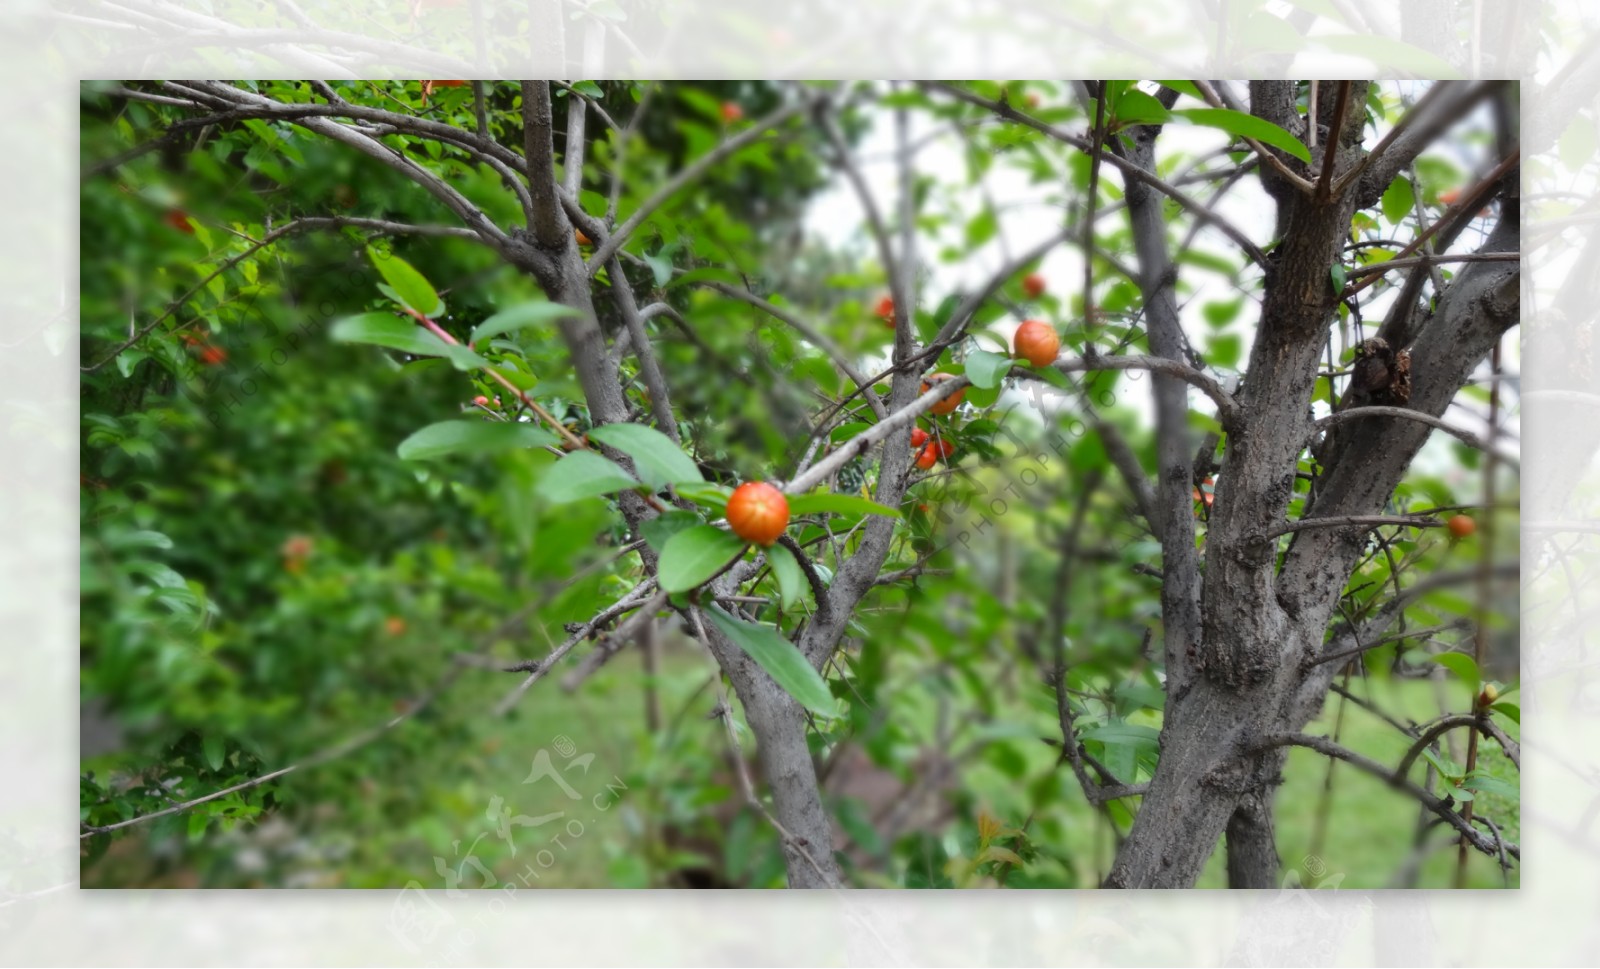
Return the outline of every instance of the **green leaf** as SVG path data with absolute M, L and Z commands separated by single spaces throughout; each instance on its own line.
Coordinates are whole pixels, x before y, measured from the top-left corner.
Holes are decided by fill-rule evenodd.
M 432 285 L 423 275 L 403 259 L 369 246 L 368 253 L 373 263 L 403 305 L 426 316 L 432 317 L 440 315 L 446 308 Z
M 637 469 L 647 482 L 658 485 L 680 482 L 703 482 L 703 477 L 693 460 L 663 433 L 640 424 L 616 423 L 592 428 L 588 435 L 591 439 L 615 448 L 625 453 L 635 461 Z
M 1211 364 L 1225 369 L 1236 368 L 1242 353 L 1242 337 L 1237 334 L 1220 334 L 1209 337 L 1206 341 L 1206 357 Z
M 1235 320 L 1243 308 L 1244 297 L 1231 301 L 1215 301 L 1202 304 L 1202 314 L 1208 325 L 1215 328 L 1220 328 L 1227 325 Z
M 1430 655 L 1431 659 L 1450 670 L 1468 685 L 1475 694 L 1478 690 L 1480 678 L 1479 670 L 1473 657 L 1461 652 L 1445 652 Z
M 405 439 L 397 448 L 397 455 L 404 460 L 424 461 L 451 454 L 480 454 L 550 445 L 557 441 L 554 435 L 529 423 L 462 419 L 435 423 L 422 428 Z
M 713 605 L 706 613 L 721 632 L 747 653 L 782 688 L 805 707 L 821 717 L 832 718 L 840 715 L 837 703 L 820 674 L 810 664 L 796 646 L 781 636 L 774 627 L 737 620 Z
M 742 553 L 747 543 L 730 532 L 707 525 L 697 525 L 678 532 L 667 541 L 660 555 L 657 576 L 661 589 L 669 593 L 685 592 L 696 588 L 718 573 L 729 561 Z
M 725 509 L 733 488 L 726 485 L 703 483 L 701 484 L 684 484 L 674 487 L 680 496 L 698 505 L 720 511 Z
M 1185 117 L 1195 124 L 1215 128 L 1236 136 L 1251 138 L 1264 144 L 1276 147 L 1307 163 L 1311 162 L 1311 154 L 1301 142 L 1283 128 L 1255 116 L 1227 109 L 1211 108 L 1195 108 L 1173 111 L 1174 115 Z
M 985 389 L 996 388 L 1010 369 L 1013 361 L 1008 356 L 990 351 L 977 350 L 968 355 L 966 362 L 966 373 L 973 386 Z
M 1381 200 L 1381 210 L 1386 220 L 1393 225 L 1399 225 L 1403 218 L 1412 212 L 1414 204 L 1414 193 L 1412 184 L 1408 175 L 1402 175 L 1394 179 L 1385 191 Z
M 701 524 L 701 518 L 692 512 L 676 509 L 664 513 L 643 522 L 640 526 L 641 537 L 659 554 L 672 537 L 688 528 Z
M 1112 745 L 1124 744 L 1151 749 L 1157 749 L 1159 745 L 1159 731 L 1150 726 L 1121 722 L 1111 722 L 1082 732 L 1081 737 Z
M 590 451 L 573 451 L 548 469 L 534 491 L 537 495 L 552 503 L 563 503 L 608 494 L 638 486 L 639 482 L 611 460 Z
M 1172 113 L 1154 97 L 1136 89 L 1128 89 L 1117 101 L 1115 112 L 1115 121 L 1122 125 L 1155 124 L 1162 124 L 1172 119 Z
M 214 771 L 220 770 L 224 764 L 226 753 L 225 744 L 222 738 L 213 734 L 207 734 L 202 741 L 202 748 L 204 757 L 209 767 Z
M 820 513 L 857 514 L 872 514 L 900 518 L 900 513 L 896 510 L 861 497 L 827 492 L 816 492 L 807 495 L 791 496 L 787 499 L 791 516 Z
M 967 249 L 973 249 L 985 243 L 995 236 L 998 228 L 997 217 L 992 209 L 985 208 L 968 223 L 965 231 L 966 245 Z
M 450 357 L 452 347 L 416 323 L 385 312 L 373 312 L 338 320 L 330 331 L 331 338 L 337 342 L 356 343 L 376 345 L 416 355 Z
M 1330 269 L 1330 277 L 1335 294 L 1342 294 L 1344 290 L 1347 280 L 1347 271 L 1342 263 L 1334 263 Z
M 202 811 L 195 811 L 190 814 L 187 821 L 187 835 L 190 843 L 196 843 L 202 839 L 210 821 L 210 815 Z
M 1201 101 L 1206 100 L 1192 81 L 1182 80 L 1160 80 L 1156 82 L 1163 86 Z
M 774 544 L 767 549 L 767 559 L 778 581 L 781 598 L 782 608 L 787 611 L 794 602 L 801 600 L 806 586 L 806 581 L 799 562 L 788 548 L 782 545 Z
M 1520 787 L 1496 776 L 1480 771 L 1475 771 L 1467 777 L 1461 786 L 1466 789 L 1479 793 L 1495 795 L 1503 797 L 1516 801 L 1520 801 Z
M 476 344 L 485 339 L 518 329 L 550 322 L 556 319 L 579 316 L 578 312 L 569 306 L 544 300 L 536 300 L 521 304 L 493 315 L 473 329 L 469 342 Z
M 1492 704 L 1491 710 L 1499 713 L 1516 723 L 1520 725 L 1520 707 L 1515 703 L 1507 701 L 1502 701 Z

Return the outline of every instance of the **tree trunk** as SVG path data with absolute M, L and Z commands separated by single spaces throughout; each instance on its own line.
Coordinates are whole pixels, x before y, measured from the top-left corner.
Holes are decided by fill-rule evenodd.
M 1272 810 L 1272 792 L 1268 790 L 1247 794 L 1240 799 L 1226 827 L 1228 887 L 1265 889 L 1278 887 L 1281 862 L 1276 846 Z

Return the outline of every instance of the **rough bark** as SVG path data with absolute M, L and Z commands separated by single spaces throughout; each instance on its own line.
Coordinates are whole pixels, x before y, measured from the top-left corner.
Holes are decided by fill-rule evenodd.
M 1277 543 L 1263 538 L 1286 519 L 1299 457 L 1311 435 L 1310 402 L 1320 355 L 1337 304 L 1328 279 L 1361 193 L 1335 193 L 1325 202 L 1281 182 L 1269 167 L 1261 173 L 1279 207 L 1280 240 L 1273 252 L 1257 335 L 1239 397 L 1243 416 L 1230 431 L 1205 543 L 1201 633 L 1192 669 L 1169 666 L 1161 761 L 1137 818 L 1105 882 L 1108 887 L 1185 887 L 1193 884 L 1224 831 L 1230 835 L 1229 880 L 1236 885 L 1270 885 L 1279 867 L 1271 839 L 1270 792 L 1284 761 L 1282 750 L 1259 752 L 1258 739 L 1281 729 L 1298 730 L 1319 711 L 1337 664 L 1315 664 L 1331 614 L 1365 544 L 1365 528 L 1321 528 L 1298 531 L 1279 571 Z M 1438 416 L 1477 365 L 1518 315 L 1516 263 L 1469 263 L 1457 274 L 1412 347 L 1413 409 Z M 1418 422 L 1387 419 L 1361 423 L 1334 439 L 1311 518 L 1379 513 L 1432 429 Z M 1322 126 L 1339 137 L 1319 143 L 1319 151 L 1335 150 L 1334 178 L 1360 164 L 1360 113 L 1366 84 L 1352 82 L 1343 119 L 1333 118 L 1335 97 L 1323 98 Z M 1259 114 L 1293 129 L 1287 86 L 1275 81 L 1252 84 L 1252 102 Z M 1486 244 L 1488 251 L 1515 250 L 1517 243 L 1515 206 Z M 1163 568 L 1166 583 L 1191 581 L 1167 560 Z M 1165 611 L 1164 622 L 1181 630 L 1188 616 Z M 1302 174 L 1314 181 L 1323 161 L 1315 155 Z M 1129 193 L 1130 214 L 1139 233 L 1136 201 Z

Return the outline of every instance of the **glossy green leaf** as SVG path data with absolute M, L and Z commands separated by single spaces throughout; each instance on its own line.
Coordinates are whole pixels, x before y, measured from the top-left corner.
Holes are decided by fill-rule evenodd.
M 873 514 L 900 518 L 900 513 L 894 509 L 861 497 L 827 492 L 817 492 L 801 496 L 789 496 L 787 499 L 791 516 L 806 514 L 829 513 L 857 515 Z
M 978 350 L 969 354 L 966 360 L 966 373 L 973 386 L 984 389 L 991 389 L 998 387 L 1004 377 L 1010 370 L 1013 360 L 1008 356 L 990 351 Z
M 481 454 L 544 446 L 556 443 L 555 435 L 529 423 L 462 419 L 435 423 L 422 428 L 405 439 L 396 450 L 401 459 L 423 461 L 454 454 Z
M 1283 128 L 1255 116 L 1227 109 L 1215 108 L 1176 109 L 1172 114 L 1186 118 L 1195 124 L 1218 129 L 1235 136 L 1251 138 L 1264 144 L 1276 147 L 1307 163 L 1311 162 L 1311 156 L 1305 145 Z
M 1121 95 L 1117 102 L 1115 112 L 1115 120 L 1119 125 L 1162 124 L 1172 119 L 1172 113 L 1154 97 L 1136 89 L 1130 89 Z
M 702 523 L 700 517 L 692 512 L 679 509 L 674 509 L 642 522 L 640 526 L 641 537 L 659 554 L 671 538 L 680 532 Z
M 1476 693 L 1479 685 L 1480 675 L 1478 667 L 1473 657 L 1461 652 L 1443 652 L 1430 655 L 1431 659 L 1450 670 Z
M 1381 210 L 1386 220 L 1392 225 L 1399 225 L 1403 219 L 1412 212 L 1414 204 L 1414 193 L 1412 183 L 1407 175 L 1403 174 L 1393 180 L 1384 193 L 1381 200 Z
M 533 300 L 494 314 L 474 328 L 469 341 L 476 345 L 486 339 L 519 329 L 552 322 L 562 318 L 579 316 L 578 312 L 569 306 L 544 300 Z
M 780 544 L 774 544 L 766 549 L 767 559 L 778 581 L 783 610 L 788 610 L 793 603 L 802 599 L 807 584 L 801 567 L 797 559 L 788 548 Z
M 445 306 L 433 286 L 420 272 L 400 257 L 369 246 L 368 253 L 372 262 L 402 304 L 415 311 L 429 317 L 436 317 L 443 313 Z
M 609 494 L 636 487 L 640 483 L 611 460 L 591 451 L 573 451 L 547 469 L 535 490 L 537 495 L 547 501 L 561 503 Z
M 707 525 L 696 525 L 677 532 L 666 542 L 659 559 L 658 582 L 663 590 L 670 593 L 686 592 L 698 587 L 714 576 L 736 556 L 741 555 L 747 544 L 730 532 Z
M 733 489 L 725 485 L 705 483 L 691 483 L 676 486 L 675 490 L 682 497 L 700 506 L 720 511 L 724 510 Z
M 633 459 L 638 470 L 646 482 L 659 485 L 680 482 L 703 482 L 703 477 L 695 463 L 684 451 L 662 432 L 640 424 L 618 423 L 593 427 L 587 435 L 592 439 L 621 451 Z
M 337 342 L 358 343 L 381 346 L 415 355 L 449 357 L 452 347 L 417 323 L 386 312 L 372 312 L 336 321 L 330 331 L 330 337 Z
M 837 702 L 829 691 L 825 681 L 794 644 L 785 639 L 771 626 L 746 622 L 732 617 L 714 605 L 705 612 L 721 632 L 748 654 L 782 688 L 805 707 L 824 719 L 840 716 Z
M 206 734 L 202 740 L 202 752 L 207 764 L 212 771 L 219 771 L 223 766 L 226 754 L 225 744 L 222 738 L 215 734 Z

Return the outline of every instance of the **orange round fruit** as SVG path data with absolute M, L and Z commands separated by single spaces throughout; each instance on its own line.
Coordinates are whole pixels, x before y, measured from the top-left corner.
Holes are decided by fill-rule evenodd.
M 1023 322 L 1015 332 L 1013 340 L 1016 358 L 1025 359 L 1035 367 L 1044 367 L 1054 362 L 1060 350 L 1060 339 L 1053 327 L 1046 323 L 1034 319 Z
M 786 498 L 779 489 L 765 482 L 747 482 L 734 490 L 727 503 L 726 516 L 732 530 L 740 539 L 768 547 L 782 535 L 789 521 L 789 508 Z
M 948 439 L 937 442 L 937 446 L 941 457 L 946 459 L 953 455 L 956 449 L 955 444 Z
M 952 412 L 960 405 L 965 393 L 965 387 L 930 407 L 930 413 L 936 415 L 946 415 Z M 926 376 L 921 386 L 921 393 L 926 394 L 937 384 L 953 378 L 954 375 L 946 373 L 932 373 Z
M 583 246 L 588 246 L 592 245 L 592 241 L 580 228 L 574 228 L 575 238 L 578 245 Z
M 720 112 L 722 120 L 726 123 L 733 123 L 743 119 L 744 113 L 740 105 L 734 102 L 729 101 L 721 103 Z
M 886 295 L 881 297 L 876 305 L 875 313 L 890 329 L 894 329 L 896 325 L 895 305 L 892 296 Z
M 930 470 L 938 460 L 939 455 L 936 443 L 929 441 L 918 455 L 915 462 L 917 467 L 922 470 Z
M 1030 273 L 1022 279 L 1022 288 L 1027 297 L 1031 299 L 1036 299 L 1046 291 L 1046 281 L 1043 276 L 1036 273 Z
M 1474 534 L 1476 530 L 1476 523 L 1470 516 L 1459 514 L 1450 518 L 1446 524 L 1452 536 L 1457 539 L 1464 539 Z
M 927 432 L 920 428 L 916 428 L 911 432 L 910 442 L 913 449 L 921 448 L 928 440 L 929 436 Z

